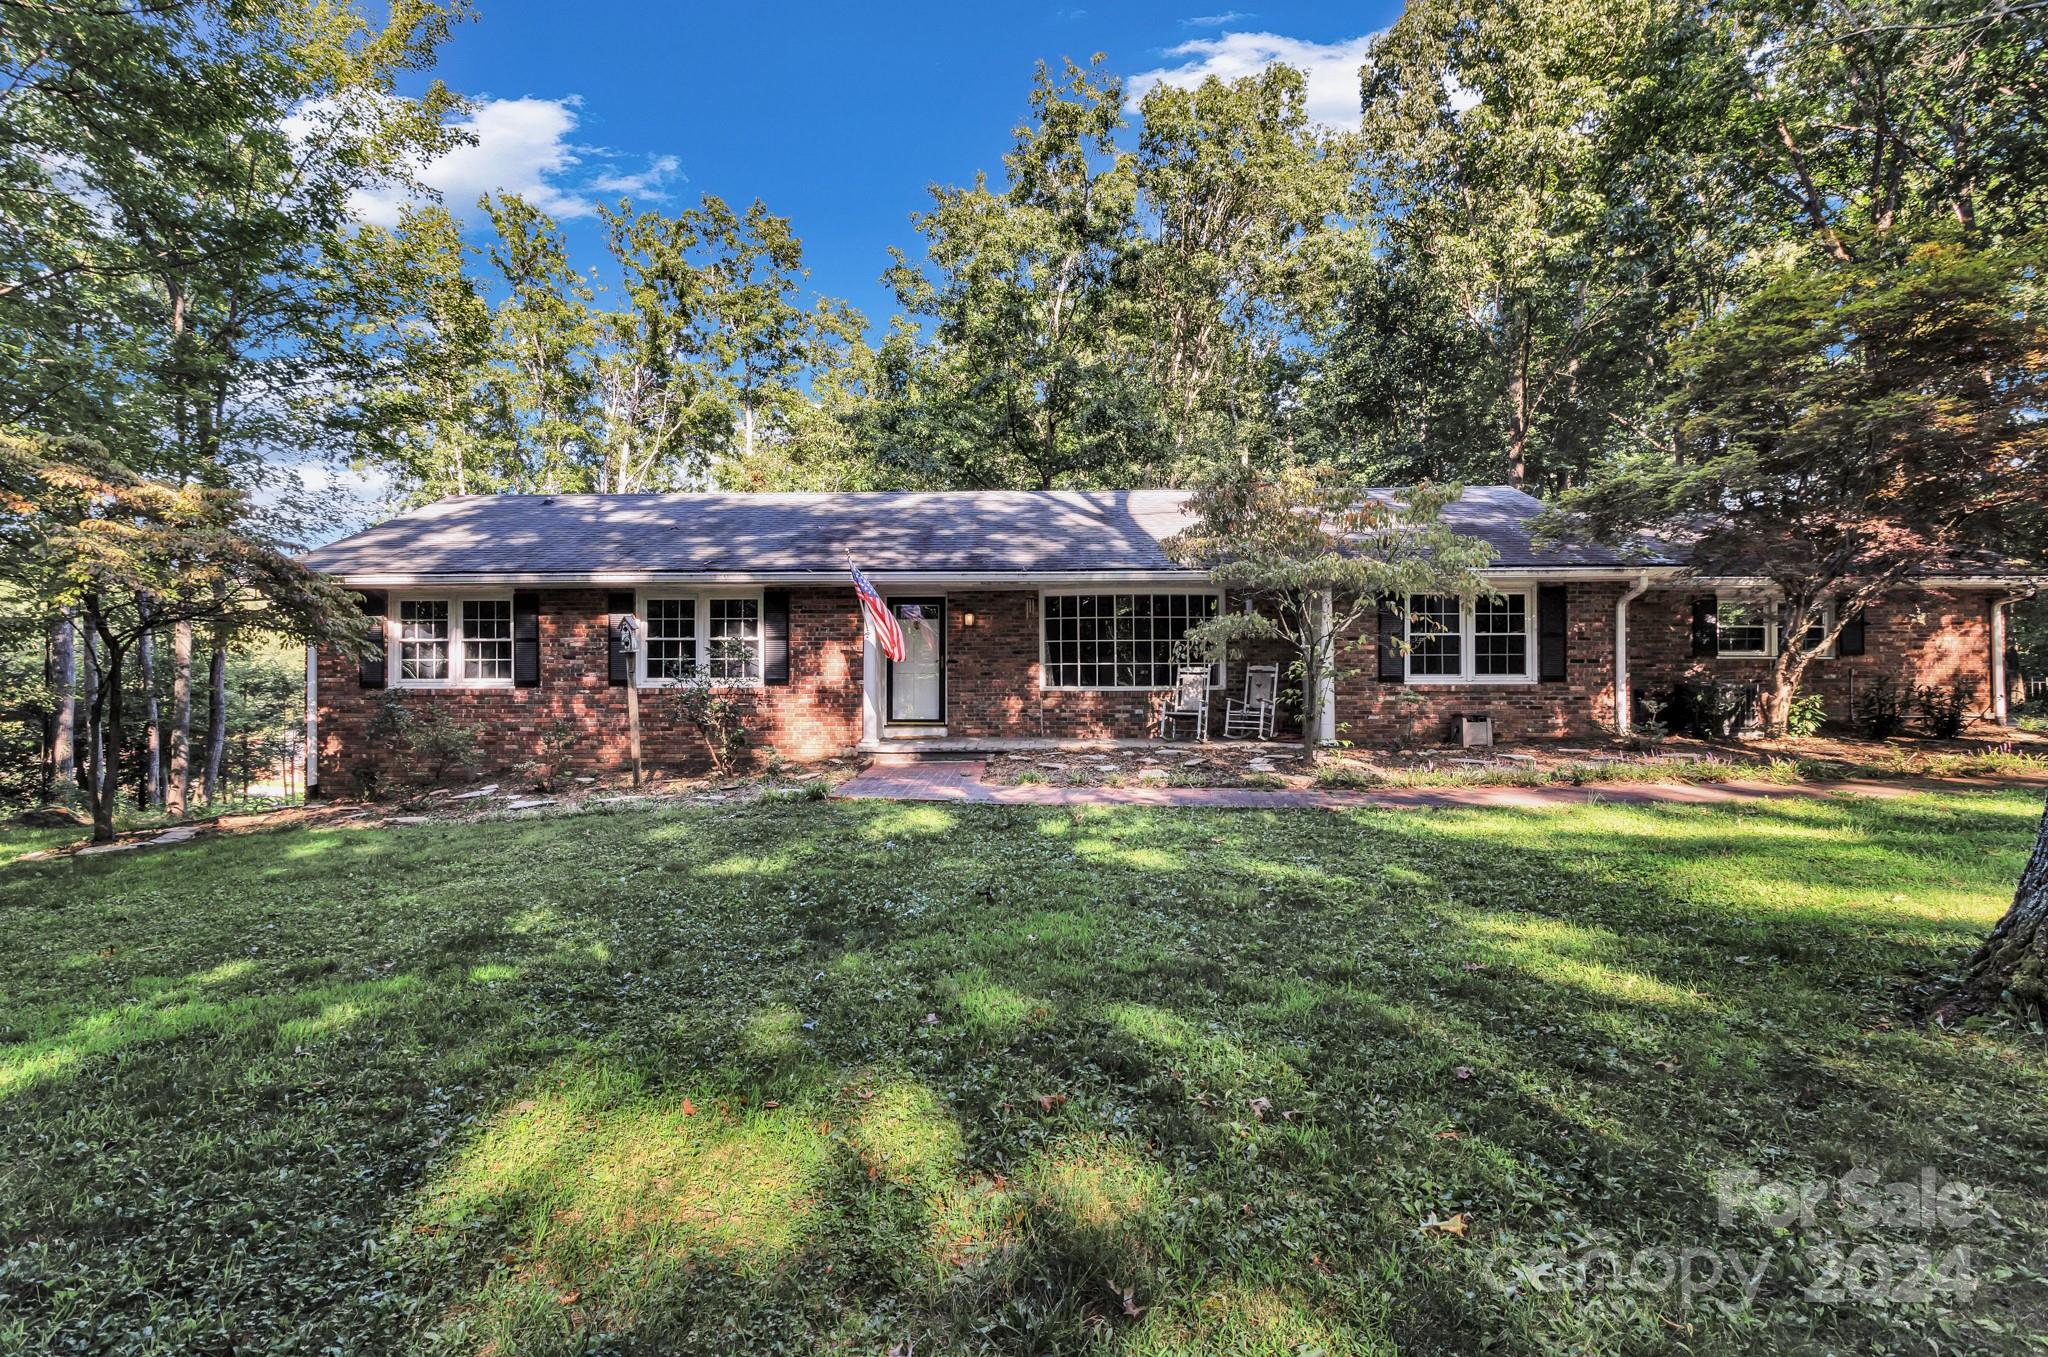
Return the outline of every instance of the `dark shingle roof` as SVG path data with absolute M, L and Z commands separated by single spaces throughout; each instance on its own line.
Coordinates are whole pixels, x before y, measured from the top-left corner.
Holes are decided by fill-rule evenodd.
M 440 500 L 313 551 L 302 559 L 311 568 L 347 576 L 838 573 L 848 552 L 869 572 L 926 572 L 983 575 L 1113 571 L 1156 572 L 1176 569 L 1161 543 L 1186 525 L 1183 490 L 1080 492 L 985 491 L 918 493 L 541 495 L 467 496 Z M 1563 546 L 1538 552 L 1529 540 L 1540 502 L 1507 487 L 1474 487 L 1445 514 L 1450 526 L 1493 543 L 1499 566 L 1611 567 L 1625 562 L 1621 554 L 1602 548 Z

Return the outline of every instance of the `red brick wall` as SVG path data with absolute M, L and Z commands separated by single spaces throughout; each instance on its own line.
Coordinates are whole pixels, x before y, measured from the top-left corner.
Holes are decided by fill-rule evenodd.
M 630 766 L 625 688 L 609 686 L 606 593 L 598 590 L 540 591 L 541 680 L 539 688 L 363 690 L 355 664 L 329 652 L 318 659 L 319 781 L 331 789 L 346 789 L 357 766 L 372 762 L 393 780 L 412 775 L 399 752 L 366 733 L 386 697 L 444 708 L 476 726 L 485 769 L 501 773 L 538 752 L 543 731 L 559 720 L 575 723 L 582 735 L 572 757 L 582 772 L 609 772 Z M 743 691 L 752 743 L 757 752 L 773 748 L 792 761 L 827 757 L 859 742 L 861 731 L 861 628 L 849 590 L 798 590 L 790 598 L 790 683 Z M 642 758 L 654 769 L 699 769 L 709 762 L 697 734 L 674 719 L 658 689 L 641 691 Z
M 1984 592 L 1911 588 L 1894 593 L 1865 612 L 1865 654 L 1817 660 L 1807 670 L 1802 691 L 1822 694 L 1830 719 L 1847 720 L 1852 714 L 1854 696 L 1874 677 L 1886 674 L 1905 687 L 1944 686 L 1959 678 L 1976 683 L 1976 710 L 1990 710 L 1990 601 Z M 1631 684 L 1638 696 L 1663 693 L 1696 668 L 1722 682 L 1769 682 L 1771 660 L 1728 658 L 1694 659 L 1691 654 L 1692 599 L 1710 591 L 1703 586 L 1652 589 L 1631 605 Z
M 595 590 L 541 592 L 542 684 L 536 689 L 363 691 L 353 664 L 323 653 L 319 668 L 320 781 L 346 788 L 353 768 L 370 761 L 395 778 L 409 774 L 396 750 L 375 747 L 366 730 L 386 695 L 442 706 L 477 726 L 487 769 L 500 772 L 536 754 L 546 727 L 567 720 L 584 732 L 574 760 L 585 772 L 615 771 L 628 763 L 624 689 L 607 684 L 606 593 Z M 1455 716 L 1492 715 L 1497 738 L 1591 738 L 1613 728 L 1613 615 L 1621 584 L 1587 584 L 1568 587 L 1567 681 L 1520 685 L 1435 685 L 1380 683 L 1375 675 L 1371 618 L 1359 631 L 1369 643 L 1343 653 L 1336 705 L 1341 737 L 1362 746 L 1441 743 L 1451 737 Z M 1160 693 L 1046 690 L 1040 684 L 1039 597 L 1034 590 L 951 592 L 947 612 L 947 729 L 964 737 L 1143 738 L 1153 730 Z M 791 683 L 745 691 L 753 745 L 796 761 L 829 756 L 857 743 L 862 735 L 861 625 L 849 590 L 794 590 L 790 608 Z M 1883 672 L 1911 685 L 1944 684 L 1960 675 L 1978 682 L 1980 706 L 1988 706 L 1989 610 L 1982 594 L 1915 590 L 1902 593 L 1868 615 L 1866 656 L 1817 662 L 1808 687 L 1825 695 L 1831 716 L 1847 716 L 1852 688 Z M 1637 693 L 1662 692 L 1690 669 L 1690 588 L 1656 589 L 1631 604 L 1631 672 Z M 642 692 L 643 752 L 652 768 L 698 769 L 707 762 L 696 733 L 674 722 L 657 690 Z M 1224 698 L 1242 693 L 1245 658 L 1236 657 L 1212 703 L 1212 732 L 1220 735 Z M 1759 660 L 1715 660 L 1711 671 L 1722 678 L 1761 678 L 1769 664 Z M 1256 659 L 1288 663 L 1275 647 Z
M 1563 737 L 1590 738 L 1612 728 L 1613 718 L 1614 608 L 1624 586 L 1605 583 L 1567 586 L 1567 677 L 1564 681 L 1515 684 L 1418 684 L 1377 680 L 1376 618 L 1367 616 L 1340 653 L 1336 700 L 1339 738 L 1366 747 L 1439 744 L 1454 739 L 1454 719 L 1466 715 L 1492 716 L 1496 741 Z

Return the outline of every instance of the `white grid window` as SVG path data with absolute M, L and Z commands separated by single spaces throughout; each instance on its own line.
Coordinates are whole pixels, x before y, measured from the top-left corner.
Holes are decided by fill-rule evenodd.
M 1528 671 L 1528 627 L 1527 596 L 1518 592 L 1476 599 L 1474 606 L 1473 648 L 1474 674 L 1482 677 L 1525 676 Z
M 1049 688 L 1081 688 L 1161 689 L 1175 686 L 1178 667 L 1188 661 L 1180 646 L 1191 627 L 1218 614 L 1219 598 L 1212 594 L 1162 593 L 1154 594 L 1048 594 L 1043 606 L 1044 685 Z M 1222 680 L 1212 669 L 1211 686 Z
M 408 600 L 400 602 L 398 660 L 400 681 L 443 682 L 448 678 L 451 639 L 449 605 L 446 600 Z
M 1770 657 L 1776 654 L 1776 627 L 1766 606 L 1759 604 L 1730 600 L 1717 603 L 1716 634 L 1716 650 L 1721 657 Z
M 477 681 L 510 681 L 513 676 L 513 627 L 511 602 L 503 599 L 464 600 L 462 607 L 462 678 Z
M 697 670 L 696 600 L 692 598 L 656 598 L 646 601 L 646 652 L 647 676 L 654 680 L 672 680 L 689 676 Z
M 1462 609 L 1460 600 L 1455 595 L 1414 595 L 1410 599 L 1408 668 L 1411 675 L 1433 677 L 1456 676 L 1462 673 Z
M 713 598 L 708 601 L 709 612 L 707 669 L 712 678 L 727 680 L 759 679 L 761 673 L 761 630 L 759 601 L 752 598 Z

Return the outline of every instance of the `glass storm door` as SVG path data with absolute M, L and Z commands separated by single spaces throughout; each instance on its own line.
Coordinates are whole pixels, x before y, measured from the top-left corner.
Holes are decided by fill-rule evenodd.
M 909 723 L 942 723 L 944 718 L 944 601 L 938 598 L 890 599 L 888 605 L 904 636 L 905 659 L 890 663 L 889 684 L 889 721 Z

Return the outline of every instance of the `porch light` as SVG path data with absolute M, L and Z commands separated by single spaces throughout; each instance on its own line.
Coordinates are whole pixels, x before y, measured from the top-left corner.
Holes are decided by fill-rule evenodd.
M 972 611 L 966 611 L 962 613 L 962 624 L 964 628 L 971 628 L 975 626 L 977 621 L 976 614 Z
M 639 641 L 639 625 L 636 615 L 626 614 L 621 617 L 616 626 L 616 641 L 618 650 L 622 653 L 632 654 L 637 652 Z

